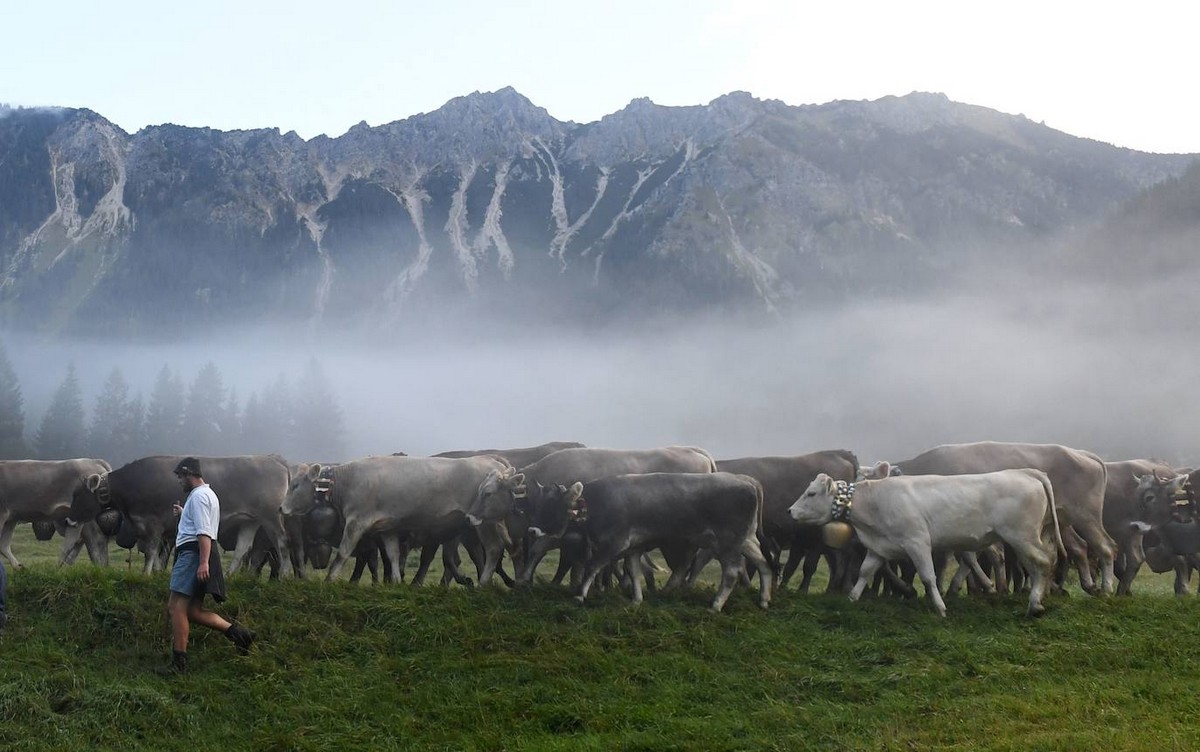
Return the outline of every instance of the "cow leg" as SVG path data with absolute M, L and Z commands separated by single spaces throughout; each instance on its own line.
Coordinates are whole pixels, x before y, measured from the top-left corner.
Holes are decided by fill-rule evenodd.
M 329 582 L 335 580 L 344 566 L 358 546 L 366 531 L 366 527 L 359 522 L 348 520 L 345 526 L 342 538 L 338 546 L 333 549 L 328 566 L 325 580 Z
M 634 553 L 625 557 L 625 569 L 631 581 L 631 600 L 634 605 L 642 604 L 643 600 L 643 594 L 642 581 L 643 573 L 640 554 Z
M 868 549 L 862 563 L 859 572 L 858 578 L 851 590 L 849 596 L 851 601 L 856 601 L 860 599 L 864 591 L 878 570 L 886 563 L 884 559 Z
M 423 585 L 429 568 L 440 546 L 439 543 L 427 540 L 422 544 L 418 567 L 411 582 L 411 586 L 418 587 Z M 457 546 L 457 542 L 453 541 L 449 545 Z
M 65 525 L 62 530 L 64 541 L 60 552 L 59 565 L 64 566 L 72 564 L 76 559 L 84 545 L 83 534 L 82 536 L 83 523 L 75 525 Z M 91 555 L 90 547 L 89 549 L 89 555 Z
M 230 565 L 227 573 L 232 575 L 247 563 L 258 529 L 258 524 L 250 523 L 241 526 L 238 530 L 237 540 Z
M 580 589 L 576 599 L 580 604 L 585 602 L 588 593 L 599 573 L 626 553 L 633 541 L 627 535 L 626 538 L 618 542 L 613 542 L 595 548 L 589 556 L 584 567 Z
M 919 547 L 915 545 L 906 547 L 906 552 L 915 567 L 920 578 L 925 588 L 927 596 L 931 601 L 940 616 L 946 616 L 946 606 L 938 589 L 936 573 L 931 550 L 926 547 Z
M 355 556 L 355 565 L 349 580 L 350 584 L 359 582 L 364 571 L 366 570 L 368 562 L 373 558 L 378 559 L 378 551 L 372 546 L 370 551 L 364 551 L 362 547 L 356 549 Z M 373 581 L 377 580 L 377 576 L 373 575 Z
M 450 541 L 445 542 L 442 547 L 443 555 L 443 569 L 442 586 L 448 586 L 451 580 L 465 587 L 471 588 L 475 586 L 475 581 L 461 573 L 462 560 L 459 551 L 460 543 L 466 545 L 463 537 L 457 536 Z M 479 569 L 477 564 L 477 575 Z
M 1043 599 L 1052 575 L 1056 552 L 1056 545 L 1048 540 L 1042 540 L 1039 533 L 1033 533 L 1028 540 L 1010 540 L 1006 542 L 1013 550 L 1021 567 L 1027 572 L 1030 583 L 1030 594 L 1027 611 L 1028 616 L 1038 616 L 1044 613 Z
M 798 588 L 799 592 L 806 594 L 809 592 L 811 581 L 824 555 L 820 546 L 813 546 L 798 552 L 802 561 L 802 579 Z M 833 576 L 832 569 L 829 576 Z
M 277 559 L 278 563 L 273 565 L 273 573 L 278 566 L 280 576 L 287 577 L 293 576 L 293 569 L 291 559 L 283 553 L 291 550 L 291 544 L 285 528 L 282 523 L 277 521 L 273 524 L 261 524 L 261 528 L 268 538 L 274 545 L 278 554 Z M 301 573 L 296 572 L 295 577 L 301 577 Z
M 956 555 L 957 568 L 949 584 L 944 591 L 945 596 L 958 595 L 968 576 L 969 568 L 963 559 Z
M 484 566 L 478 573 L 481 587 L 488 585 L 500 564 L 504 548 L 504 541 L 507 536 L 507 531 L 501 528 L 501 522 L 477 526 L 474 530 L 482 547 L 484 555 Z
M 962 552 L 960 560 L 960 565 L 964 561 L 969 568 L 970 573 L 975 575 L 978 580 L 980 586 L 987 594 L 996 594 L 996 588 L 994 584 L 982 568 L 975 552 Z
M 704 568 L 714 559 L 712 549 L 704 548 L 696 552 L 696 556 L 694 557 L 682 583 L 691 586 L 696 581 Z M 679 583 L 675 577 L 673 569 L 672 575 L 664 587 L 664 591 L 673 587 L 672 582 L 675 582 L 676 587 Z
M 763 553 L 757 539 L 754 535 L 749 535 L 744 541 L 740 553 L 745 559 L 750 561 L 758 573 L 760 590 L 759 597 L 759 605 L 763 610 L 767 609 L 772 595 L 774 571 L 766 557 Z
M 736 555 L 731 555 L 727 552 L 724 556 L 720 557 L 722 575 L 719 589 L 710 607 L 711 612 L 719 613 L 722 609 L 738 580 L 738 576 L 743 561 L 740 552 Z
M 1174 556 L 1174 563 L 1175 576 L 1174 591 L 1177 596 L 1182 597 L 1188 595 L 1187 586 L 1189 577 L 1188 574 L 1186 557 L 1182 556 Z
M 1145 559 L 1141 534 L 1127 536 L 1120 549 L 1119 556 L 1124 560 L 1116 591 L 1117 595 L 1130 595 L 1132 583 Z
M 94 522 L 86 525 L 81 525 L 83 538 L 90 560 L 98 566 L 107 567 L 109 563 L 109 539 Z
M 792 576 L 802 561 L 806 559 L 805 552 L 798 543 L 792 542 L 788 547 L 788 555 L 781 571 L 779 583 L 781 587 L 785 587 Z M 808 584 L 802 580 L 801 587 L 802 589 Z
M 1089 559 L 1090 544 L 1083 532 L 1070 525 L 1061 530 L 1064 545 L 1072 562 L 1078 572 L 1081 588 L 1090 595 L 1100 595 L 1103 591 L 1103 586 L 1098 587 L 1092 574 L 1091 563 Z M 1111 550 L 1106 561 L 1100 560 L 1102 581 L 1104 576 L 1112 577 L 1115 555 Z M 1094 552 L 1099 555 L 1099 548 Z
M 994 572 L 994 579 L 996 591 L 1000 593 L 1009 593 L 1008 582 L 1006 572 L 1006 544 L 994 544 L 986 553 L 990 566 L 991 571 Z
M 22 568 L 21 564 L 16 558 L 11 549 L 11 541 L 17 521 L 8 519 L 9 513 L 5 510 L 0 510 L 0 555 L 4 556 L 14 568 Z

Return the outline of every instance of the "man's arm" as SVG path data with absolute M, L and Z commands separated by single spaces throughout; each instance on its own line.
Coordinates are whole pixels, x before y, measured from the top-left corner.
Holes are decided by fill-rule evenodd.
M 204 534 L 200 534 L 197 539 L 199 556 L 199 565 L 197 571 L 197 578 L 201 581 L 207 581 L 209 574 L 209 559 L 212 543 L 212 539 L 208 536 Z

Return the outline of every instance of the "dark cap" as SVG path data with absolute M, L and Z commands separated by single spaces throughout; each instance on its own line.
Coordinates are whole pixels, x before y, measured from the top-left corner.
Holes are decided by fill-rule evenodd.
M 201 477 L 201 473 L 199 460 L 194 457 L 186 457 L 178 463 L 174 471 L 175 475 L 189 475 Z

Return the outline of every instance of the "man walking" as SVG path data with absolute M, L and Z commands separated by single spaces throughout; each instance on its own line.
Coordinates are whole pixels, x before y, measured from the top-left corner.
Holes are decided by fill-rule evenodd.
M 168 606 L 172 636 L 172 659 L 167 672 L 182 673 L 187 669 L 187 649 L 190 625 L 194 622 L 224 633 L 242 654 L 246 654 L 256 637 L 255 633 L 202 607 L 205 595 L 212 594 L 215 602 L 225 601 L 225 585 L 216 541 L 220 518 L 219 498 L 202 477 L 199 459 L 189 456 L 179 462 L 174 472 L 188 495 L 183 505 L 174 504 L 174 514 L 180 518 L 176 540 L 176 557 L 171 576 Z

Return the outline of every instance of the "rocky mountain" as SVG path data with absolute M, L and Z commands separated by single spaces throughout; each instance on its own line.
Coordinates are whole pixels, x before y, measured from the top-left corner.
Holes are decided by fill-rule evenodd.
M 436 111 L 377 127 L 360 124 L 338 138 L 305 139 L 276 129 L 226 132 L 161 124 L 130 134 L 88 109 L 0 109 L 0 320 L 6 327 L 57 332 L 158 336 L 186 326 L 302 320 L 335 328 L 383 326 L 470 311 L 492 317 L 608 317 L 715 309 L 777 311 L 867 293 L 917 292 L 974 263 L 1027 264 L 1064 233 L 1085 228 L 1161 181 L 1181 177 L 1194 157 L 1141 153 L 1061 133 L 1027 119 L 926 94 L 796 107 L 735 92 L 698 107 L 662 107 L 642 98 L 589 125 L 559 121 L 512 89 L 455 98 Z

